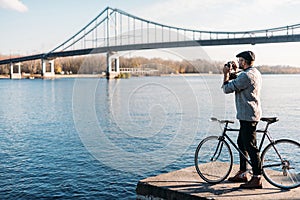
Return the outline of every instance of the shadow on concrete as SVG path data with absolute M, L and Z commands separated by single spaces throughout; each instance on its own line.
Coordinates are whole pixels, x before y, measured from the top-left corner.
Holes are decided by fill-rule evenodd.
M 285 190 L 277 188 L 271 188 L 271 187 L 260 189 L 254 190 L 240 189 L 239 186 L 238 187 L 236 183 L 227 182 L 227 181 L 220 183 L 218 187 L 217 188 L 213 187 L 217 185 L 218 184 L 210 184 L 205 182 L 191 181 L 170 181 L 167 180 L 163 181 L 149 181 L 146 183 L 157 185 L 157 184 L 162 185 L 160 184 L 164 185 L 160 187 L 162 187 L 169 190 L 173 190 L 191 195 L 198 195 L 202 193 L 209 193 L 215 195 L 222 195 L 222 197 L 237 197 L 236 193 L 232 194 L 233 192 L 240 191 L 239 196 L 252 196 L 267 195 L 279 193 L 281 194 L 284 192 L 289 192 L 289 190 Z M 255 195 L 254 191 L 259 191 Z

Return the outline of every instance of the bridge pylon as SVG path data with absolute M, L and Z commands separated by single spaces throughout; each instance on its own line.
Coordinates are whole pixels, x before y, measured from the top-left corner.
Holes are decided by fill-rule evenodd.
M 18 68 L 18 72 L 16 73 L 14 73 L 14 65 L 12 62 L 10 65 L 10 69 L 11 67 L 10 72 L 10 79 L 21 79 L 21 62 L 19 62 L 18 64 L 17 62 Z
M 51 78 L 55 76 L 54 67 L 54 60 L 41 59 L 42 67 L 42 77 L 47 78 Z M 50 71 L 47 71 L 47 68 L 50 67 Z
M 107 52 L 107 66 L 106 75 L 107 79 L 112 79 L 117 77 L 120 73 L 119 60 L 119 56 L 117 52 Z

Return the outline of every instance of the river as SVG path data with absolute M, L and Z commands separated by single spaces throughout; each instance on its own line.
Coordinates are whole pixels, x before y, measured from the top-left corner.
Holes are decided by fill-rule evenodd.
M 192 76 L 142 77 L 126 79 L 112 80 L 88 78 L 44 80 L 40 79 L 30 80 L 16 80 L 0 79 L 0 96 L 0 199 L 50 199 L 54 198 L 69 199 L 73 198 L 96 199 L 135 199 L 135 186 L 140 179 L 193 165 L 193 158 L 195 149 L 199 141 L 205 136 L 219 133 L 220 129 L 217 124 L 209 121 L 209 117 L 235 119 L 234 95 L 224 95 L 221 90 L 222 75 L 200 75 Z M 262 103 L 264 116 L 278 116 L 280 121 L 270 126 L 275 138 L 281 137 L 294 139 L 299 141 L 300 117 L 300 75 L 263 75 Z M 232 127 L 239 127 L 237 123 Z

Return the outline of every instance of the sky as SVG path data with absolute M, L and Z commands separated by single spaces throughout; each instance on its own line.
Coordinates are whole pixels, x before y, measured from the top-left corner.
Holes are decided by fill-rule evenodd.
M 300 0 L 249 0 L 245 1 L 239 0 L 129 0 L 24 0 L 0 0 L 0 54 L 10 55 L 15 54 L 29 55 L 48 52 L 69 38 L 87 24 L 108 6 L 113 8 L 117 8 L 145 19 L 167 25 L 198 30 L 213 31 L 245 31 L 278 27 L 296 24 L 300 23 Z M 300 49 L 300 42 L 294 43 L 265 44 L 247 45 L 223 46 L 200 47 L 210 59 L 218 61 L 226 61 L 234 59 L 236 54 L 245 50 L 252 50 L 256 55 L 256 65 L 287 65 L 300 67 L 300 61 L 298 53 Z M 190 48 L 190 52 L 194 51 L 193 58 L 197 57 L 197 52 L 200 48 Z

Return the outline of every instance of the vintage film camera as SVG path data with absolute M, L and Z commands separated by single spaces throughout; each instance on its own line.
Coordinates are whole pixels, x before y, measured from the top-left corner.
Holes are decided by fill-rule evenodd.
M 225 66 L 229 68 L 229 73 L 230 77 L 229 75 L 229 80 L 231 80 L 237 78 L 237 72 L 238 74 L 237 70 L 237 66 L 235 62 L 234 61 L 230 61 L 228 62 L 223 66 Z

